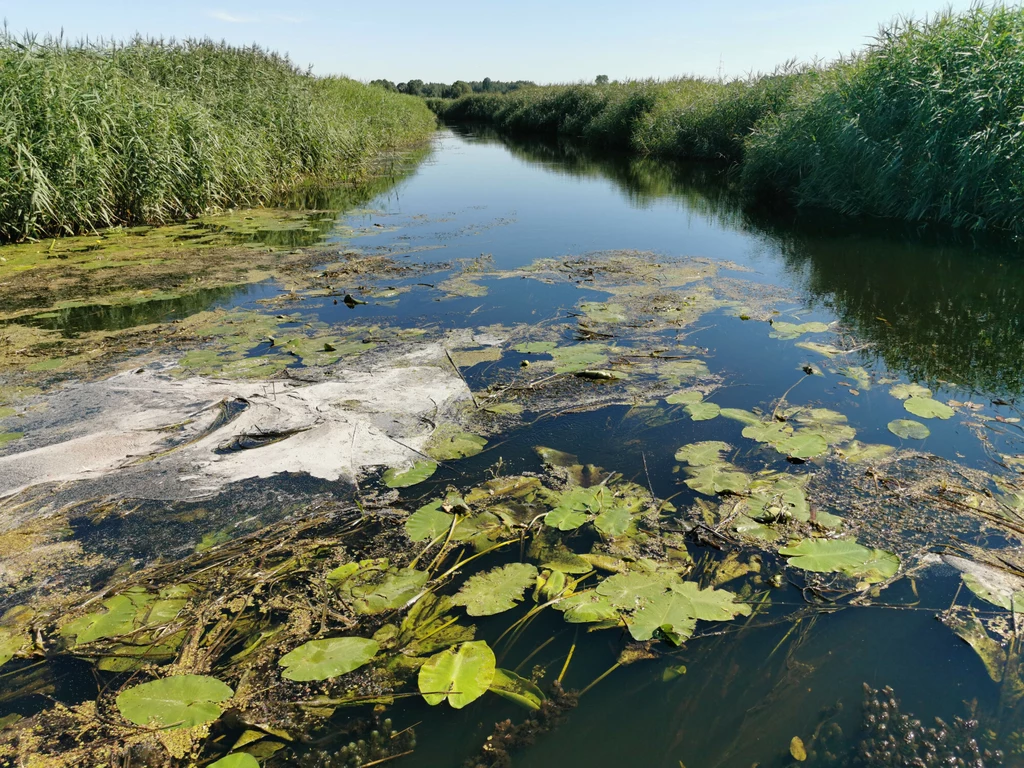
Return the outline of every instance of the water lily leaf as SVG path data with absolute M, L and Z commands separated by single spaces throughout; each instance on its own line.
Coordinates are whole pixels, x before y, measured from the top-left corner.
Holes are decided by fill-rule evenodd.
M 621 506 L 612 506 L 605 510 L 595 518 L 594 525 L 600 532 L 608 536 L 614 537 L 621 536 L 626 533 L 632 522 L 632 517 L 628 510 Z
M 746 490 L 750 482 L 750 476 L 738 470 L 730 464 L 720 464 L 694 468 L 688 468 L 687 472 L 691 474 L 690 478 L 685 481 L 690 488 L 705 495 L 714 495 L 722 493 L 739 494 Z
M 689 404 L 684 409 L 690 414 L 692 421 L 701 421 L 715 419 L 720 413 L 720 408 L 717 404 L 705 402 Z
M 871 390 L 871 376 L 869 372 L 861 366 L 843 366 L 837 368 L 836 373 L 846 378 L 853 379 L 856 386 L 859 390 L 866 391 Z
M 524 413 L 525 406 L 515 403 L 500 403 L 495 405 L 485 406 L 483 410 L 493 414 L 504 415 L 518 415 Z
M 804 570 L 840 573 L 859 579 L 863 583 L 877 583 L 885 580 L 899 572 L 900 560 L 896 554 L 882 550 L 867 548 L 850 539 L 805 539 L 794 545 L 780 548 L 779 553 L 789 558 L 788 564 Z
M 787 439 L 792 435 L 793 431 L 792 427 L 782 422 L 772 421 L 770 422 L 760 422 L 746 426 L 742 431 L 743 437 L 773 446 Z
M 854 440 L 847 445 L 840 447 L 838 450 L 839 455 L 845 460 L 851 463 L 861 463 L 881 460 L 891 454 L 896 450 L 891 446 L 880 444 L 864 444 Z
M 433 706 L 447 700 L 454 709 L 461 709 L 484 694 L 493 682 L 496 670 L 495 655 L 485 641 L 473 641 L 464 643 L 431 656 L 420 668 L 418 678 L 418 687 L 428 704 Z
M 889 391 L 892 396 L 900 400 L 906 400 L 912 397 L 929 398 L 933 395 L 932 390 L 917 384 L 896 384 Z
M 343 675 L 367 664 L 379 652 L 379 644 L 374 640 L 355 637 L 343 637 L 309 641 L 281 657 L 278 664 L 286 669 L 282 674 L 284 678 L 296 681 L 319 681 Z
M 593 570 L 593 566 L 585 559 L 574 553 L 567 551 L 556 555 L 542 563 L 541 568 L 573 575 L 588 573 Z
M 258 762 L 255 757 L 247 753 L 241 752 L 232 754 L 218 760 L 213 763 L 209 764 L 208 768 L 260 768 Z
M 624 322 L 627 318 L 626 309 L 622 304 L 607 302 L 585 302 L 580 304 L 581 311 L 586 314 L 588 319 L 594 322 L 601 323 L 613 323 Z
M 675 459 L 695 467 L 707 466 L 722 463 L 722 452 L 730 450 L 731 446 L 727 443 L 719 441 L 704 441 L 681 447 L 675 454 Z
M 539 354 L 550 353 L 559 346 L 554 342 L 529 342 L 517 345 L 513 347 L 514 351 L 525 354 Z
M 722 408 L 719 414 L 723 417 L 740 422 L 747 425 L 756 425 L 761 424 L 761 419 L 755 414 L 749 411 L 733 408 Z
M 598 487 L 584 488 L 573 487 L 557 495 L 554 508 L 545 517 L 545 524 L 563 531 L 574 530 L 580 527 L 590 519 L 590 513 L 600 512 L 602 489 Z
M 526 563 L 512 563 L 491 570 L 486 573 L 473 576 L 462 587 L 452 600 L 453 604 L 464 606 L 470 616 L 485 616 L 497 614 L 512 609 L 522 600 L 525 590 L 536 582 L 538 571 L 534 565 Z
M 0 628 L 0 666 L 6 663 L 16 654 L 31 645 L 32 641 L 25 631 L 5 628 Z
M 926 439 L 931 433 L 927 426 L 916 421 L 905 419 L 900 419 L 889 422 L 887 426 L 890 432 L 903 439 Z
M 666 402 L 670 404 L 678 404 L 689 405 L 699 403 L 703 400 L 704 395 L 700 392 L 696 391 L 682 391 L 666 397 Z
M 608 358 L 606 354 L 607 347 L 599 344 L 578 344 L 573 346 L 561 347 L 551 350 L 551 354 L 555 361 L 555 373 L 569 373 L 598 367 L 608 362 Z
M 179 675 L 151 681 L 122 691 L 116 699 L 116 705 L 125 718 L 138 725 L 164 728 L 169 730 L 192 727 L 216 720 L 222 713 L 219 703 L 233 697 L 233 690 L 219 679 L 201 675 Z
M 982 563 L 950 555 L 943 555 L 943 560 L 960 571 L 963 582 L 976 596 L 996 606 L 1019 613 L 1024 611 L 1024 579 L 1006 570 Z
M 788 340 L 794 339 L 806 333 L 820 333 L 829 331 L 829 325 L 821 322 L 810 322 L 799 324 L 794 324 L 781 321 L 777 321 L 772 324 L 772 330 L 769 335 L 773 338 Z
M 543 692 L 530 680 L 522 677 L 512 671 L 498 668 L 495 672 L 490 686 L 490 690 L 500 696 L 532 710 L 538 710 L 546 698 Z
M 807 432 L 800 430 L 789 437 L 775 444 L 776 450 L 785 455 L 790 457 L 803 459 L 812 458 L 828 452 L 828 442 L 821 435 L 814 432 Z
M 826 357 L 831 358 L 845 354 L 845 351 L 832 345 L 814 342 L 798 342 L 795 346 L 820 354 Z
M 437 463 L 432 461 L 417 461 L 409 468 L 402 470 L 394 468 L 387 470 L 383 476 L 384 484 L 391 488 L 405 488 L 423 482 L 433 475 L 437 468 Z
M 450 529 L 455 516 L 439 509 L 443 501 L 439 500 L 422 507 L 408 517 L 405 523 L 405 530 L 410 539 L 414 542 L 432 540 L 447 533 Z
M 624 610 L 634 610 L 640 607 L 647 601 L 682 583 L 680 577 L 672 572 L 647 572 L 631 571 L 626 573 L 614 574 L 600 583 L 596 589 L 597 594 L 605 597 L 614 607 Z
M 991 679 L 998 684 L 1003 679 L 1008 659 L 1008 655 L 999 642 L 990 636 L 976 614 L 972 613 L 968 616 L 958 615 L 945 620 L 948 626 L 963 640 L 969 644 L 982 661 Z
M 443 424 L 437 427 L 424 448 L 424 452 L 432 458 L 441 461 L 446 461 L 473 456 L 481 452 L 488 442 L 486 438 L 470 433 L 459 430 L 455 425 Z
M 101 602 L 102 610 L 87 614 L 61 627 L 60 633 L 67 637 L 74 637 L 76 643 L 81 644 L 92 642 L 98 639 L 123 635 L 133 631 L 136 627 L 135 621 L 136 617 L 154 597 L 150 594 L 139 590 L 129 590 Z
M 631 635 L 636 641 L 644 641 L 652 639 L 656 632 L 660 632 L 674 644 L 678 645 L 693 635 L 697 620 L 689 613 L 689 603 L 681 596 L 672 592 L 665 592 L 646 600 L 643 604 L 626 622 Z
M 955 413 L 953 409 L 947 405 L 931 398 L 917 397 L 910 397 L 904 401 L 904 408 L 909 412 L 923 418 L 938 418 L 944 420 L 951 418 Z
M 391 569 L 386 559 L 361 561 L 353 572 L 351 563 L 327 574 L 327 582 L 337 586 L 340 595 L 356 613 L 370 615 L 400 608 L 421 591 L 430 576 L 427 572 L 409 568 L 403 569 Z
M 570 623 L 600 623 L 619 620 L 619 612 L 607 597 L 592 591 L 588 591 L 570 596 L 562 599 L 551 606 L 564 613 L 564 619 Z
M 701 589 L 696 582 L 686 581 L 679 584 L 674 584 L 671 588 L 674 595 L 685 602 L 689 615 L 696 619 L 708 621 L 730 621 L 738 615 L 748 615 L 752 612 L 749 605 L 735 602 L 735 595 L 729 591 L 710 588 Z

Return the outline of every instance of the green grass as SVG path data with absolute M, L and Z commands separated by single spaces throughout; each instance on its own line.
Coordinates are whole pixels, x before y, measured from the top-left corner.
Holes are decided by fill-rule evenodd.
M 426 139 L 436 121 L 422 101 L 343 78 L 316 78 L 294 66 L 288 59 L 255 47 L 238 48 L 203 40 L 178 43 L 139 39 L 119 45 L 67 44 L 59 40 L 16 39 L 5 30 L 0 36 L 0 178 L 0 241 L 14 241 L 124 224 L 161 223 L 195 215 L 212 208 L 259 204 L 310 179 L 333 183 L 362 177 L 381 153 Z
M 882 31 L 861 54 L 825 67 L 784 67 L 769 75 L 724 82 L 696 78 L 616 84 L 527 87 L 506 95 L 474 94 L 452 101 L 430 100 L 430 108 L 449 121 L 485 121 L 510 132 L 573 136 L 591 145 L 662 157 L 729 160 L 740 165 L 743 187 L 752 194 L 787 198 L 798 204 L 825 207 L 851 214 L 940 222 L 976 230 L 1001 230 L 1024 236 L 1024 7 L 979 6 L 962 13 L 944 12 L 923 21 L 902 21 Z

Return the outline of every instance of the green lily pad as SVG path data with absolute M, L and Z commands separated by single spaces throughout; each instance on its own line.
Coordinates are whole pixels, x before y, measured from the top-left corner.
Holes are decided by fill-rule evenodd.
M 539 354 L 550 353 L 559 346 L 554 342 L 530 342 L 517 345 L 513 347 L 514 351 L 525 354 Z
M 657 631 L 667 639 L 677 646 L 691 636 L 696 626 L 696 619 L 688 612 L 689 606 L 686 600 L 673 592 L 665 592 L 647 600 L 626 622 L 631 635 L 636 641 L 644 641 L 652 639 Z
M 931 398 L 917 397 L 910 397 L 904 401 L 904 408 L 909 412 L 922 418 L 935 418 L 946 420 L 952 417 L 955 413 L 953 409 L 947 405 Z
M 903 439 L 926 439 L 931 433 L 927 426 L 916 421 L 906 419 L 892 420 L 887 426 L 890 432 Z
M 602 533 L 608 536 L 614 537 L 621 536 L 627 532 L 632 522 L 632 516 L 627 509 L 621 506 L 611 506 L 603 511 L 594 519 L 594 526 Z
M 684 409 L 690 414 L 692 421 L 701 421 L 715 419 L 720 413 L 720 408 L 717 404 L 705 402 L 688 404 Z
M 670 404 L 676 404 L 689 405 L 699 403 L 703 400 L 704 395 L 696 391 L 685 391 L 666 396 L 666 402 Z
M 512 671 L 499 668 L 495 671 L 490 687 L 490 691 L 506 699 L 521 705 L 531 710 L 539 710 L 546 697 L 539 687 L 530 680 L 522 677 Z
M 744 427 L 741 434 L 748 439 L 752 439 L 758 442 L 774 446 L 790 437 L 793 433 L 793 428 L 783 422 L 773 421 L 768 422 L 759 422 Z
M 775 444 L 776 450 L 789 457 L 803 459 L 812 458 L 828 452 L 828 442 L 818 433 L 807 433 L 801 430 Z
M 590 519 L 590 514 L 600 511 L 601 507 L 600 496 L 602 492 L 602 488 L 586 488 L 574 487 L 560 493 L 555 500 L 555 506 L 545 517 L 545 524 L 563 531 L 574 530 L 580 527 Z
M 777 321 L 772 324 L 772 330 L 769 334 L 771 338 L 775 338 L 785 340 L 791 340 L 807 333 L 820 333 L 829 331 L 829 325 L 821 322 L 810 322 L 799 324 L 795 324 L 782 321 Z
M 844 350 L 838 348 L 832 345 L 828 344 L 813 342 L 798 342 L 795 346 L 811 351 L 829 358 L 833 358 L 840 355 L 844 354 Z
M 201 675 L 180 675 L 160 679 L 132 687 L 123 691 L 117 696 L 116 705 L 123 716 L 136 725 L 157 727 L 170 730 L 193 727 L 216 720 L 222 713 L 219 703 L 233 697 L 233 690 L 219 679 Z
M 433 461 L 417 461 L 409 468 L 401 470 L 394 468 L 387 470 L 383 476 L 384 484 L 391 488 L 403 488 L 412 486 L 425 481 L 434 474 L 439 464 Z
M 375 559 L 344 565 L 327 574 L 327 582 L 338 589 L 340 595 L 356 613 L 372 615 L 401 608 L 421 591 L 430 576 L 427 572 L 410 568 L 400 569 L 390 568 L 388 559 Z
M 556 602 L 551 606 L 562 612 L 565 620 L 570 623 L 600 623 L 619 620 L 619 611 L 606 596 L 591 591 L 572 595 Z
M 585 302 L 580 304 L 581 311 L 586 314 L 588 319 L 594 322 L 609 324 L 623 322 L 627 319 L 626 308 L 622 305 L 617 303 L 607 302 Z
M 597 594 L 605 597 L 613 606 L 622 610 L 636 610 L 647 601 L 683 583 L 680 577 L 672 572 L 644 572 L 632 571 L 626 573 L 614 574 L 600 583 L 596 589 Z
M 578 344 L 573 346 L 561 347 L 551 350 L 551 354 L 555 361 L 555 373 L 570 373 L 599 367 L 609 361 L 606 353 L 607 347 L 599 344 Z
M 247 753 L 239 752 L 227 756 L 209 764 L 208 768 L 260 768 L 259 764 L 255 757 Z
M 446 700 L 455 709 L 460 709 L 479 698 L 487 691 L 494 679 L 496 670 L 496 660 L 493 652 L 486 642 L 482 641 L 466 642 L 431 656 L 420 668 L 418 676 L 418 688 L 428 704 L 434 706 Z
M 900 400 L 906 400 L 913 397 L 926 398 L 930 398 L 933 394 L 931 390 L 920 385 L 911 383 L 913 384 L 898 384 L 893 386 L 889 391 L 892 396 Z
M 893 553 L 882 550 L 867 548 L 850 539 L 805 539 L 794 545 L 780 548 L 779 553 L 787 557 L 789 565 L 805 570 L 840 573 L 856 578 L 864 583 L 875 583 L 884 581 L 897 573 L 900 566 L 900 558 Z
M 296 681 L 319 681 L 340 676 L 363 666 L 373 659 L 379 650 L 378 643 L 374 640 L 355 637 L 344 637 L 309 641 L 281 657 L 278 664 L 286 669 L 282 674 L 284 678 Z
M 440 509 L 441 500 L 422 507 L 410 515 L 405 524 L 406 533 L 413 542 L 432 540 L 447 533 L 450 529 L 455 516 Z
M 453 598 L 452 604 L 464 606 L 469 616 L 485 616 L 497 614 L 514 608 L 522 599 L 526 589 L 535 584 L 538 574 L 537 568 L 533 564 L 523 563 L 511 563 L 471 577 Z
M 707 466 L 722 463 L 721 454 L 725 451 L 730 450 L 731 446 L 727 443 L 719 441 L 704 441 L 681 447 L 675 454 L 675 459 L 695 467 Z
M 14 657 L 13 656 L 32 644 L 31 639 L 25 631 L 5 628 L 0 628 L 0 667 Z
M 486 438 L 470 433 L 462 431 L 450 424 L 443 424 L 438 426 L 428 441 L 424 451 L 430 457 L 439 461 L 446 461 L 473 456 L 480 453 L 488 442 Z
M 864 444 L 854 440 L 847 445 L 841 446 L 838 450 L 839 455 L 845 460 L 851 463 L 860 463 L 880 460 L 892 454 L 896 450 L 891 446 L 880 444 Z
M 718 464 L 687 469 L 691 477 L 685 481 L 690 488 L 705 495 L 715 495 L 723 493 L 739 494 L 746 490 L 750 482 L 750 476 L 738 470 L 730 464 Z
M 761 424 L 761 418 L 750 411 L 734 408 L 723 408 L 719 411 L 721 416 L 732 420 L 738 421 L 749 426 Z

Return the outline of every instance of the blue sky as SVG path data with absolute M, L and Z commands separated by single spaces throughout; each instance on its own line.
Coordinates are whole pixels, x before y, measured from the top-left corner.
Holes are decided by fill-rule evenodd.
M 0 12 L 14 32 L 63 33 L 70 37 L 128 37 L 137 32 L 149 36 L 207 36 L 236 43 L 256 43 L 290 54 L 295 63 L 312 66 L 317 74 L 343 74 L 360 79 L 386 78 L 398 82 L 413 78 L 447 83 L 459 79 L 523 79 L 545 82 L 590 80 L 599 73 L 618 79 L 689 74 L 729 76 L 770 69 L 788 59 L 833 58 L 864 46 L 882 23 L 900 15 L 924 16 L 948 6 L 962 10 L 971 0 L 837 0 L 733 0 L 715 3 L 681 0 L 564 2 L 560 0 L 521 0 L 517 3 L 482 0 L 395 0 L 377 3 L 316 0 L 281 2 L 222 0 L 172 2 L 61 0 L 0 0 Z

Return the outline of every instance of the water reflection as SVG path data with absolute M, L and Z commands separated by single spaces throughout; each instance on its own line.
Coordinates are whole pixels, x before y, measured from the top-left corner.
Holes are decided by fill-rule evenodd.
M 829 308 L 869 344 L 885 365 L 914 379 L 935 384 L 945 381 L 989 395 L 1017 395 L 1024 390 L 1024 257 L 1012 243 L 978 240 L 962 233 L 917 227 L 901 223 L 853 220 L 818 211 L 769 210 L 748 206 L 736 188 L 728 167 L 704 163 L 675 163 L 618 155 L 598 155 L 570 143 L 514 139 L 474 127 L 472 132 L 459 131 L 468 142 L 499 142 L 517 157 L 536 163 L 555 173 L 612 180 L 634 206 L 643 207 L 667 199 L 677 199 L 684 209 L 715 220 L 720 227 L 739 230 L 758 237 L 815 304 Z

